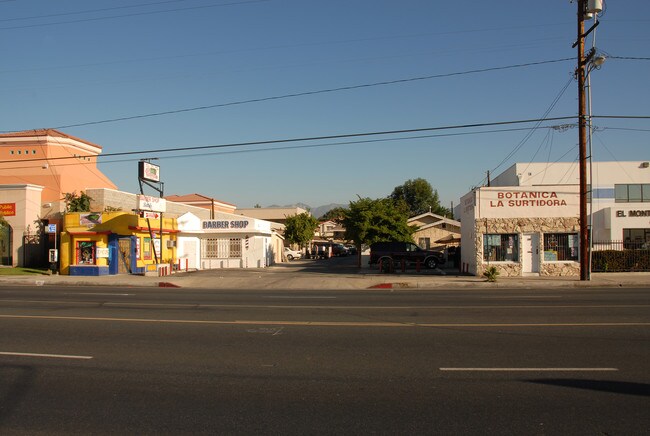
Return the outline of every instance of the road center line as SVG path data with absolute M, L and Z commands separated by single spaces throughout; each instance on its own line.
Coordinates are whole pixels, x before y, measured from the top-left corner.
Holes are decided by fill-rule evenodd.
M 338 309 L 347 310 L 351 309 L 364 310 L 464 310 L 483 309 L 487 310 L 506 309 L 619 309 L 650 307 L 649 304 L 581 304 L 545 305 L 514 304 L 506 305 L 420 305 L 386 306 L 376 305 L 372 306 L 364 305 L 300 305 L 246 304 L 221 304 L 199 303 L 160 303 L 100 301 L 42 300 L 8 299 L 0 299 L 0 303 L 32 303 L 58 305 L 74 304 L 81 305 L 91 305 L 138 307 L 148 308 L 152 307 L 177 309 L 182 308 L 194 309 L 199 308 L 243 308 L 284 309 L 321 309 L 325 310 Z M 336 297 L 315 297 L 319 298 L 338 298 Z
M 604 372 L 619 371 L 619 368 L 561 368 L 563 367 L 555 368 L 535 368 L 529 367 L 531 368 L 439 368 L 440 371 L 476 372 Z
M 48 354 L 34 353 L 12 352 L 0 352 L 0 355 L 10 356 L 31 357 L 55 358 L 68 359 L 73 359 L 88 360 L 94 358 L 91 356 L 84 356 L 68 355 Z
M 623 322 L 617 323 L 613 322 L 593 323 L 414 323 L 392 322 L 347 322 L 266 320 L 199 320 L 165 319 L 129 318 L 94 317 L 54 316 L 32 315 L 0 315 L 0 319 L 30 319 L 53 320 L 85 321 L 121 322 L 184 324 L 225 325 L 266 325 L 299 326 L 334 327 L 340 326 L 355 327 L 422 327 L 445 328 L 507 328 L 564 327 L 643 327 L 650 326 L 650 322 Z

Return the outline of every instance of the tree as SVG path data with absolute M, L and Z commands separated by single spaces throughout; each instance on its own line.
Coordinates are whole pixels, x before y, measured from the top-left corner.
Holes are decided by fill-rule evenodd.
M 440 204 L 439 196 L 437 190 L 433 190 L 429 182 L 422 178 L 418 178 L 413 180 L 408 180 L 402 185 L 395 187 L 390 197 L 394 202 L 405 201 L 409 211 L 409 216 L 416 216 L 430 211 L 439 215 L 451 217 L 451 211 Z
M 93 199 L 86 194 L 86 193 L 82 191 L 79 195 L 75 192 L 69 193 L 65 193 L 63 199 L 66 205 L 66 212 L 90 212 L 90 203 Z
M 308 212 L 304 212 L 300 214 L 289 216 L 286 218 L 284 235 L 286 240 L 291 244 L 296 243 L 302 248 L 310 241 L 313 239 L 315 231 L 319 225 L 319 221 Z
M 412 234 L 416 231 L 416 226 L 409 226 L 407 222 L 408 216 L 405 209 L 388 198 L 373 200 L 369 198 L 359 198 L 359 200 L 350 203 L 341 222 L 345 229 L 345 238 L 355 243 L 359 255 L 358 266 L 360 266 L 362 245 L 370 245 L 376 242 L 389 241 L 412 242 Z
M 344 217 L 347 209 L 343 207 L 336 207 L 332 209 L 331 209 L 322 215 L 320 218 L 321 221 L 325 221 L 329 220 L 334 221 L 338 221 Z

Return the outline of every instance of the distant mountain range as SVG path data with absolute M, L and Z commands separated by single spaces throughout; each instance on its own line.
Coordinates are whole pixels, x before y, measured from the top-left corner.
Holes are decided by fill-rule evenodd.
M 332 209 L 339 207 L 347 208 L 349 206 L 346 204 L 337 204 L 331 203 L 333 204 L 324 205 L 316 207 L 312 207 L 306 204 L 302 203 L 296 203 L 296 204 L 280 206 L 281 205 L 272 205 L 268 207 L 299 207 L 310 211 L 313 216 L 318 219 L 319 218 Z

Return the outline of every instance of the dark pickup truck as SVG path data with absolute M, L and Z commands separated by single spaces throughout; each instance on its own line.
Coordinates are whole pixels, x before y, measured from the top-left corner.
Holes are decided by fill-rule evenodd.
M 403 260 L 408 264 L 420 264 L 432 269 L 444 263 L 444 257 L 443 253 L 437 251 L 425 250 L 413 243 L 405 242 L 379 242 L 371 245 L 370 250 L 370 264 L 378 264 L 381 260 L 382 266 L 386 264 L 397 267 Z

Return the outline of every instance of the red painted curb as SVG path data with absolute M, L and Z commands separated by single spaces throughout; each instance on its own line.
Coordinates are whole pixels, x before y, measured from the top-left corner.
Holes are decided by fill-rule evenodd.
M 160 287 L 165 287 L 180 288 L 181 286 L 176 285 L 172 283 L 166 282 L 159 282 L 158 285 Z
M 393 288 L 393 284 L 391 283 L 384 283 L 380 284 L 369 287 L 369 289 L 391 289 Z

